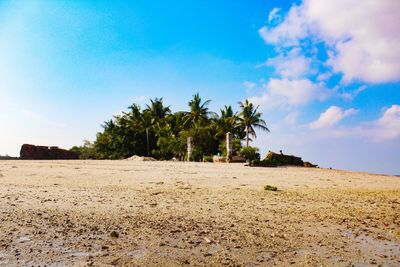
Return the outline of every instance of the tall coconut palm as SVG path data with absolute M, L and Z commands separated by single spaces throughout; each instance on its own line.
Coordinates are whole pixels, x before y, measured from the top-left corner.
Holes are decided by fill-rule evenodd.
M 145 123 L 147 146 L 147 151 L 148 157 L 150 154 L 150 130 L 160 123 L 161 120 L 171 113 L 170 107 L 169 106 L 165 107 L 163 102 L 163 98 L 162 97 L 160 98 L 150 99 L 150 105 L 147 105 L 147 107 L 144 111 L 142 115 Z
M 139 127 L 142 119 L 142 113 L 140 105 L 133 103 L 132 105 L 127 108 L 131 111 L 127 113 L 123 112 L 124 115 L 128 116 L 131 121 L 133 126 L 138 127 Z
M 152 125 L 152 118 L 150 112 L 147 110 L 141 111 L 141 107 L 137 104 L 135 103 L 130 106 L 127 108 L 131 111 L 128 113 L 123 113 L 129 118 L 130 124 L 131 126 L 139 131 L 143 130 L 144 129 L 146 133 L 147 152 L 147 156 L 150 156 L 150 147 L 149 130 Z
M 187 126 L 190 124 L 193 125 L 198 122 L 205 122 L 208 120 L 208 116 L 214 114 L 211 112 L 209 112 L 208 106 L 211 101 L 212 100 L 207 100 L 203 102 L 201 98 L 198 93 L 194 95 L 193 94 L 193 99 L 189 101 L 188 106 L 189 104 L 190 111 L 185 113 L 185 120 L 184 125 Z
M 147 156 L 150 156 L 151 147 L 150 146 L 150 130 L 163 119 L 171 112 L 169 106 L 165 107 L 163 103 L 163 99 L 161 98 L 150 99 L 150 105 L 146 105 L 146 109 L 142 111 L 138 104 L 133 104 L 129 106 L 130 112 L 126 114 L 129 118 L 133 127 L 140 129 L 144 129 L 146 134 Z
M 169 114 L 171 113 L 170 107 L 169 106 L 165 107 L 163 103 L 163 98 L 156 98 L 153 100 L 154 99 L 150 99 L 150 105 L 147 105 L 147 106 L 146 110 L 150 113 L 152 118 L 153 118 L 153 121 L 156 121 L 164 118 Z
M 265 121 L 261 118 L 261 113 L 257 111 L 259 107 L 260 106 L 254 107 L 254 105 L 246 99 L 244 102 L 239 102 L 240 107 L 242 110 L 239 115 L 240 122 L 243 127 L 245 128 L 246 136 L 246 145 L 248 148 L 249 144 L 249 135 L 250 135 L 255 138 L 257 137 L 256 135 L 255 128 L 257 128 L 264 131 L 270 132 Z
M 223 107 L 225 108 L 220 110 L 221 114 L 220 116 L 215 118 L 214 120 L 214 124 L 216 128 L 217 132 L 217 138 L 221 139 L 225 138 L 226 133 L 230 132 L 235 135 L 237 135 L 239 128 L 239 119 L 237 113 L 234 113 L 231 106 L 229 105 Z

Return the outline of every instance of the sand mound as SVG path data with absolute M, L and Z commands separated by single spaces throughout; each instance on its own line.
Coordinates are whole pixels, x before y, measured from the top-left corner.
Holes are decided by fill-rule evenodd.
M 134 155 L 130 157 L 125 160 L 140 161 L 155 161 L 157 160 L 151 157 L 145 157 Z

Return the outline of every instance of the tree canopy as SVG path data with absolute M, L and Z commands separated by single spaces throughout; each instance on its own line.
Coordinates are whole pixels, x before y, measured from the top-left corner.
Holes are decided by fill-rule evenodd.
M 186 141 L 188 137 L 192 137 L 194 146 L 192 158 L 197 161 L 201 161 L 204 156 L 210 156 L 224 153 L 226 133 L 231 131 L 234 139 L 236 152 L 241 149 L 241 141 L 245 139 L 246 147 L 249 143 L 249 136 L 256 138 L 255 129 L 269 131 L 265 122 L 261 117 L 262 115 L 254 105 L 247 100 L 239 102 L 240 112 L 234 112 L 232 106 L 225 106 L 218 114 L 209 110 L 210 100 L 203 100 L 197 92 L 188 103 L 188 111 L 171 112 L 170 107 L 165 105 L 162 98 L 152 98 L 144 110 L 136 102 L 128 107 L 127 111 L 104 122 L 102 131 L 97 133 L 96 140 L 92 143 L 86 141 L 83 147 L 74 147 L 73 150 L 81 154 L 81 158 L 112 159 L 123 159 L 133 155 L 148 156 L 163 160 L 174 158 L 178 160 L 184 160 L 186 156 Z

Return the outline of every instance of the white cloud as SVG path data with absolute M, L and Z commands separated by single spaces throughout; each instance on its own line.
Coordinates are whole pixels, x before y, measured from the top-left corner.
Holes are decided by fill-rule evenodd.
M 298 117 L 299 117 L 299 112 L 295 111 L 288 113 L 285 117 L 283 121 L 288 125 L 296 125 Z
M 400 105 L 393 105 L 387 109 L 381 117 L 377 120 L 371 123 L 366 123 L 356 128 L 357 134 L 364 135 L 371 137 L 376 141 L 380 142 L 395 139 L 400 137 Z
M 250 98 L 249 100 L 265 109 L 277 107 L 283 107 L 303 105 L 308 103 L 314 100 L 322 100 L 328 96 L 329 92 L 325 89 L 323 84 L 316 84 L 307 79 L 294 80 L 290 80 L 285 78 L 286 79 L 270 79 L 268 83 L 264 85 L 265 92 L 263 95 Z
M 359 88 L 352 92 L 347 92 L 341 93 L 340 92 L 339 97 L 343 99 L 343 100 L 350 101 L 352 100 L 359 95 L 359 94 L 367 89 L 367 86 L 365 85 L 361 86 Z
M 274 8 L 270 13 L 269 12 L 268 23 L 270 23 L 276 20 L 279 20 L 280 19 L 280 15 L 278 15 L 278 14 L 281 9 L 279 8 Z
M 400 80 L 400 34 L 398 28 L 400 24 L 400 1 L 396 0 L 377 1 L 373 0 L 338 0 L 334 1 L 304 0 L 301 5 L 292 6 L 284 20 L 275 27 L 269 28 L 264 26 L 258 31 L 266 43 L 274 44 L 281 47 L 287 47 L 301 45 L 301 41 L 308 38 L 314 42 L 322 41 L 328 46 L 329 56 L 327 63 L 335 72 L 343 73 L 343 81 L 347 83 L 356 80 L 374 83 L 394 81 Z
M 321 84 L 313 84 L 310 80 L 304 79 L 299 80 L 277 79 L 271 79 L 267 85 L 272 95 L 281 96 L 287 99 L 287 103 L 294 105 L 305 104 L 313 100 L 318 99 L 322 99 L 326 96 L 326 92 Z
M 331 73 L 327 72 L 323 73 L 321 73 L 317 76 L 317 80 L 320 81 L 327 81 L 332 75 Z
M 292 49 L 285 55 L 281 54 L 274 58 L 269 59 L 266 64 L 269 66 L 273 66 L 279 75 L 285 78 L 289 78 L 296 79 L 301 78 L 305 76 L 311 72 L 311 59 L 307 58 L 300 54 L 299 49 Z
M 320 114 L 319 118 L 315 121 L 310 124 L 310 128 L 315 129 L 319 129 L 328 128 L 333 126 L 337 124 L 342 120 L 347 117 L 356 113 L 358 111 L 352 108 L 343 111 L 340 107 L 334 106 L 330 106 L 327 110 Z
M 341 120 L 358 112 L 358 110 L 350 109 L 344 111 L 340 108 L 336 106 L 332 106 L 320 115 L 319 119 L 313 122 L 308 126 L 312 129 L 328 130 L 330 131 L 319 131 L 322 136 L 335 137 L 349 137 L 362 138 L 366 140 L 371 140 L 377 142 L 384 142 L 400 138 L 400 105 L 392 105 L 391 107 L 386 109 L 382 115 L 377 120 L 371 121 L 363 122 L 356 126 L 350 127 L 343 127 L 331 129 L 331 127 L 339 123 Z
M 303 19 L 301 9 L 297 6 L 293 6 L 289 11 L 283 22 L 279 24 L 275 27 L 271 29 L 265 26 L 260 29 L 259 33 L 266 43 L 277 44 L 287 46 L 293 46 L 299 44 L 299 40 L 305 38 L 307 35 L 307 25 Z
M 241 84 L 247 89 L 254 89 L 256 87 L 256 83 L 248 81 L 246 81 Z

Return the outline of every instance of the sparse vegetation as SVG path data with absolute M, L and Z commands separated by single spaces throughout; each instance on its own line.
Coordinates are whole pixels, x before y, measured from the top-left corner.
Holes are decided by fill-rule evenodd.
M 213 157 L 211 156 L 203 156 L 203 162 L 213 162 Z
M 79 159 L 96 159 L 97 157 L 96 148 L 95 150 L 94 144 L 87 140 L 84 140 L 84 142 L 83 146 L 75 146 L 70 149 L 70 151 L 77 153 L 79 157 Z

